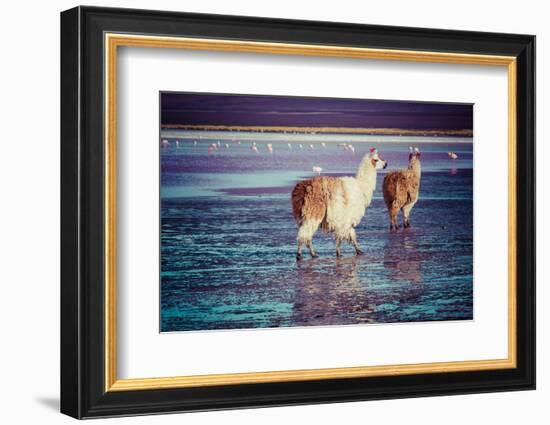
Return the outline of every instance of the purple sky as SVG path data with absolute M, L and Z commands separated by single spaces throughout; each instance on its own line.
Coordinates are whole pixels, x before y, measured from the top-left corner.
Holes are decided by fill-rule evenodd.
M 473 129 L 473 104 L 465 104 L 359 100 L 328 98 L 277 96 L 203 94 L 165 92 L 161 94 L 161 124 L 198 125 L 278 126 L 333 127 L 359 127 L 392 128 L 432 130 Z

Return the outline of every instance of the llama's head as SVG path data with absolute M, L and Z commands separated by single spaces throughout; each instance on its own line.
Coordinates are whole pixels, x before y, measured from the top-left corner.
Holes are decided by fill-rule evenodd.
M 376 171 L 387 167 L 388 163 L 380 157 L 376 149 L 371 147 L 369 154 L 365 155 L 362 160 L 357 173 L 357 178 L 361 180 L 366 179 L 370 179 L 374 178 L 375 183 L 377 173 Z
M 418 147 L 415 147 L 409 146 L 409 152 L 410 150 L 409 157 L 409 164 L 408 169 L 412 169 L 416 166 L 420 166 L 420 157 L 421 155 Z
M 385 169 L 387 167 L 388 163 L 380 157 L 376 148 L 372 148 L 370 149 L 369 158 L 372 165 L 375 170 Z

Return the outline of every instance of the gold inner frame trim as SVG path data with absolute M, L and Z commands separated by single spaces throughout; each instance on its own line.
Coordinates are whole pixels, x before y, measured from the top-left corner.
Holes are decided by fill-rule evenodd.
M 517 322 L 516 317 L 517 302 L 516 297 L 517 226 L 516 209 L 516 94 L 517 77 L 515 57 L 472 54 L 331 46 L 209 39 L 169 37 L 105 33 L 105 131 L 105 236 L 105 366 L 104 373 L 105 391 L 125 391 L 263 383 L 385 376 L 491 370 L 515 368 L 517 364 L 516 341 Z M 162 48 L 288 55 L 292 55 L 399 61 L 502 66 L 507 67 L 508 77 L 508 357 L 501 359 L 370 366 L 221 374 L 123 379 L 117 379 L 116 268 L 116 233 L 116 190 L 117 82 L 117 49 L 122 46 L 133 47 Z

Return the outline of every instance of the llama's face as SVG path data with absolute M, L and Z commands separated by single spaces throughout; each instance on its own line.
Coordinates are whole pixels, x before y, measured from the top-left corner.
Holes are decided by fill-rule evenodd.
M 420 161 L 420 155 L 421 155 L 419 150 L 417 147 L 413 148 L 414 147 L 409 147 L 410 152 L 409 157 L 409 168 L 413 166 L 416 163 Z
M 375 152 L 370 155 L 371 163 L 374 169 L 377 170 L 385 169 L 387 166 L 387 161 L 383 160 L 378 154 L 379 153 Z
M 414 153 L 410 153 L 409 156 L 409 166 L 411 166 L 415 163 L 419 161 L 420 161 L 420 152 L 416 152 Z

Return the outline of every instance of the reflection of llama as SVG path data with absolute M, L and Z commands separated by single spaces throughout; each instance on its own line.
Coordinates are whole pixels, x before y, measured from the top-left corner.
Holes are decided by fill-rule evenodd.
M 333 233 L 336 241 L 336 255 L 341 256 L 340 245 L 342 241 L 347 241 L 353 244 L 358 255 L 362 253 L 356 239 L 355 227 L 359 224 L 367 208 L 371 202 L 373 193 L 376 187 L 377 170 L 387 167 L 387 162 L 378 156 L 376 149 L 372 148 L 370 154 L 364 157 L 359 167 L 356 177 L 317 177 L 300 182 L 294 187 L 291 197 L 294 217 L 299 227 L 297 239 L 298 245 L 296 257 L 299 261 L 302 257 L 301 251 L 304 244 L 307 246 L 312 257 L 317 256 L 312 244 L 312 238 L 320 225 L 323 231 Z
M 423 282 L 423 277 L 421 267 L 422 254 L 419 253 L 417 239 L 406 232 L 404 233 L 395 235 L 389 238 L 387 244 L 384 248 L 384 254 L 383 265 L 389 276 L 392 281 L 398 281 L 418 284 Z
M 405 228 L 410 226 L 409 216 L 410 212 L 418 199 L 419 193 L 421 174 L 420 154 L 419 149 L 410 147 L 409 164 L 408 169 L 389 173 L 384 179 L 383 186 L 383 193 L 385 202 L 389 212 L 390 220 L 390 230 L 398 229 L 397 216 L 400 209 L 403 213 L 403 225 Z
M 371 292 L 368 285 L 363 278 L 367 272 L 370 262 L 362 261 L 353 256 L 351 257 L 340 257 L 328 263 L 308 262 L 299 262 L 297 268 L 297 279 L 293 294 L 293 312 L 292 321 L 297 325 L 339 325 L 353 323 L 364 323 L 373 322 L 376 317 L 376 298 Z

